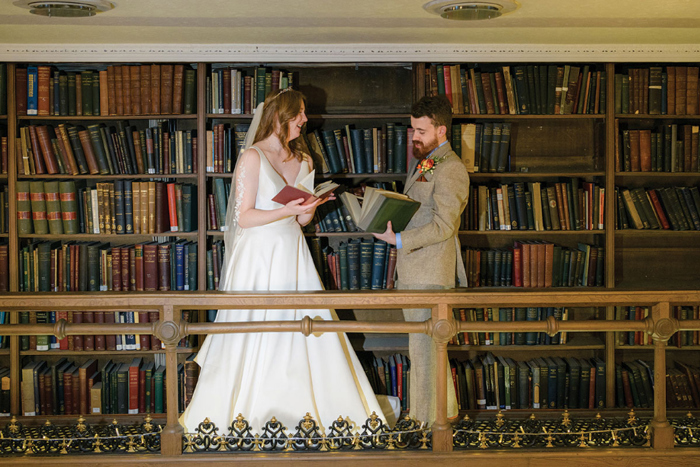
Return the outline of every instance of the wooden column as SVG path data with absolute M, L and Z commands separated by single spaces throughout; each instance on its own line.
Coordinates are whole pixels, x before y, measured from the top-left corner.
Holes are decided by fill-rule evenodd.
M 161 434 L 161 454 L 165 456 L 174 456 L 182 454 L 182 437 L 185 431 L 178 421 L 178 400 L 177 345 L 180 339 L 179 331 L 180 309 L 177 310 L 177 317 L 173 305 L 164 305 L 161 315 L 161 321 L 157 325 L 157 335 L 166 344 L 166 386 L 167 416 L 166 425 Z
M 666 418 L 666 363 L 665 354 L 667 341 L 678 328 L 671 319 L 671 306 L 669 302 L 663 302 L 652 307 L 652 317 L 654 321 L 654 331 L 652 335 L 654 343 L 654 417 L 650 424 L 652 428 L 651 444 L 654 449 L 670 449 L 674 447 L 674 430 Z
M 455 333 L 455 327 L 451 307 L 445 304 L 440 304 L 432 308 L 432 337 L 437 346 L 436 359 L 437 376 L 436 387 L 436 419 L 432 426 L 432 450 L 440 452 L 448 452 L 453 450 L 453 436 L 452 427 L 447 417 L 447 382 L 448 362 L 447 343 Z

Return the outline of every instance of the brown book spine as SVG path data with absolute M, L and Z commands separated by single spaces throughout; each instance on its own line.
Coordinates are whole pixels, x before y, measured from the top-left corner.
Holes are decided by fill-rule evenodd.
M 111 249 L 112 255 L 112 291 L 122 291 L 122 280 L 121 273 L 122 269 L 121 258 L 121 248 L 115 247 Z
M 145 286 L 144 285 L 144 252 L 142 243 L 134 246 L 135 275 L 135 291 L 143 291 Z
M 154 335 L 150 335 L 150 346 L 151 350 L 160 350 L 162 346 L 160 340 Z M 156 311 L 149 311 L 149 322 L 157 322 L 159 319 L 159 313 Z
M 94 347 L 96 351 L 103 351 L 107 350 L 106 347 L 106 335 L 94 335 Z M 105 313 L 109 314 L 113 312 L 107 311 L 109 312 L 101 311 L 94 311 L 94 322 L 98 324 L 105 324 Z
M 57 174 L 60 172 L 57 160 L 55 154 L 54 154 L 52 145 L 47 126 L 41 126 L 36 127 L 36 133 L 46 169 L 49 174 Z
M 173 94 L 172 99 L 172 114 L 183 114 L 183 93 L 184 71 L 184 65 L 178 64 L 173 66 L 172 89 Z
M 37 102 L 38 116 L 50 116 L 50 105 L 53 103 L 50 100 L 51 66 L 38 66 L 37 88 L 38 86 L 37 94 L 38 104 Z
M 115 115 L 119 115 L 117 105 L 117 92 L 116 75 L 117 71 L 115 66 L 111 65 L 107 67 L 107 88 L 106 88 L 108 95 L 108 111 L 111 116 Z
M 691 161 L 690 172 L 698 172 L 698 163 L 700 146 L 700 142 L 699 138 L 700 134 L 700 126 L 692 126 L 691 131 L 692 131 L 691 138 Z M 700 206 L 697 208 L 700 209 Z
M 8 245 L 6 244 L 0 246 L 0 292 L 5 292 L 9 291 L 9 268 Z
M 224 114 L 231 114 L 232 110 L 231 99 L 231 69 L 228 68 L 223 70 L 223 92 Z M 274 71 L 277 71 L 277 75 L 279 76 L 279 71 L 274 69 L 273 74 L 274 78 Z
M 212 230 L 219 230 L 219 224 L 217 221 L 216 208 L 215 203 L 215 199 L 213 194 L 208 194 L 208 210 L 209 228 Z
M 21 116 L 27 115 L 27 69 L 19 67 L 15 69 L 15 91 L 16 113 Z
M 161 106 L 161 65 L 153 64 L 150 69 L 151 69 L 151 113 L 156 115 L 162 113 L 160 110 Z
M 652 172 L 651 149 L 651 130 L 639 130 L 639 158 L 640 170 L 643 172 Z
M 79 370 L 77 367 L 72 374 L 71 382 L 72 380 L 72 414 L 80 414 L 81 385 L 80 383 Z
M 157 244 L 144 244 L 143 248 L 144 291 L 157 291 L 159 282 L 158 277 Z
M 496 114 L 495 104 L 493 101 L 493 96 L 491 86 L 490 77 L 490 73 L 482 72 L 481 75 L 481 79 L 484 97 L 485 98 L 487 114 Z
M 124 87 L 122 66 L 116 65 L 118 66 L 114 66 L 115 97 L 116 109 L 117 115 L 125 115 L 124 96 Z
M 630 150 L 630 163 L 632 172 L 638 172 L 641 170 L 640 149 L 640 130 L 629 130 Z
M 163 291 L 167 291 L 171 290 L 170 275 L 170 244 L 159 244 L 157 250 L 158 272 L 158 278 L 159 290 Z
M 63 374 L 64 392 L 64 413 L 67 415 L 73 414 L 73 393 L 72 374 L 72 370 L 75 368 L 71 366 L 65 370 Z
M 96 350 L 95 347 L 95 342 L 94 335 L 83 335 L 83 349 L 86 351 L 92 351 Z M 94 319 L 94 311 L 83 311 L 83 322 L 91 324 L 95 322 Z
M 129 266 L 130 286 L 129 290 L 133 291 L 136 290 L 136 282 L 137 278 L 136 271 L 136 255 L 135 257 L 136 252 L 135 248 L 129 248 L 128 252 L 129 258 Z
M 78 351 L 84 351 L 84 335 L 75 335 L 73 341 L 73 350 Z M 73 311 L 73 323 L 78 324 L 83 323 L 83 319 L 84 313 L 81 311 Z M 76 289 L 71 289 L 74 290 Z
M 173 81 L 173 65 L 169 64 L 163 64 L 161 67 L 161 76 L 160 83 L 161 87 L 160 100 L 160 114 L 172 114 Z
M 35 166 L 35 174 L 46 174 L 46 169 L 44 164 L 44 160 L 41 154 L 41 151 L 35 125 L 30 125 L 28 128 L 30 137 L 30 141 L 34 164 Z
M 131 108 L 131 113 L 134 115 L 141 115 L 142 111 L 141 106 L 141 81 L 140 72 L 141 68 L 140 65 L 133 65 L 128 67 L 130 75 L 130 86 Z
M 140 84 L 141 106 L 141 111 L 143 115 L 149 115 L 152 113 L 151 106 L 151 76 L 150 65 L 141 65 L 140 72 Z
M 681 164 L 684 172 L 688 172 L 691 170 L 692 158 L 691 154 L 692 146 L 692 125 L 683 125 L 683 160 Z M 648 131 L 650 134 L 650 130 L 641 130 L 644 131 Z
M 553 264 L 554 244 L 549 242 L 544 245 L 544 283 L 543 287 L 552 287 L 553 279 Z
M 521 270 L 522 274 L 522 285 L 525 289 L 531 287 L 531 246 L 529 243 L 525 242 L 521 244 L 522 258 L 522 266 Z
M 389 252 L 389 256 L 387 266 L 386 290 L 394 289 L 395 285 L 395 275 L 397 255 L 397 249 L 394 247 L 392 247 Z
M 495 79 L 499 111 L 500 114 L 504 115 L 509 113 L 508 106 L 507 96 L 504 84 L 504 80 L 503 76 L 501 72 L 495 72 Z
M 105 335 L 105 347 L 107 351 L 116 351 L 116 335 Z M 104 320 L 105 324 L 115 324 L 114 312 L 110 311 L 104 312 Z
M 699 67 L 687 67 L 686 92 L 686 113 L 689 115 L 698 115 L 698 79 Z
M 130 272 L 130 250 L 133 248 L 125 247 L 121 247 L 121 266 L 122 270 L 121 277 L 122 285 L 121 290 L 126 291 L 135 290 L 131 288 L 132 278 Z
M 676 66 L 667 66 L 667 115 L 675 115 L 676 113 Z
M 157 350 L 150 348 L 150 335 L 146 334 L 140 334 L 139 337 L 140 346 L 140 350 L 144 351 L 145 350 Z M 148 311 L 138 311 L 139 323 L 142 324 L 149 323 L 149 315 Z
M 99 174 L 100 172 L 99 167 L 97 163 L 96 156 L 93 150 L 90 134 L 89 134 L 88 130 L 82 130 L 77 132 L 78 133 L 81 144 L 88 166 L 90 174 Z
M 63 146 L 63 151 L 66 156 L 69 169 L 72 175 L 76 175 L 80 174 L 80 169 L 78 165 L 69 139 L 68 132 L 64 124 L 59 124 L 58 127 L 57 136 L 59 137 L 59 141 Z
M 675 115 L 684 115 L 687 110 L 686 105 L 687 81 L 687 67 L 683 66 L 677 66 L 676 69 L 675 79 L 676 83 L 675 90 Z
M 132 90 L 130 69 L 131 67 L 127 65 L 123 65 L 121 68 L 122 74 L 122 87 L 123 107 L 124 115 L 128 115 L 132 114 L 133 109 L 132 108 L 131 90 Z

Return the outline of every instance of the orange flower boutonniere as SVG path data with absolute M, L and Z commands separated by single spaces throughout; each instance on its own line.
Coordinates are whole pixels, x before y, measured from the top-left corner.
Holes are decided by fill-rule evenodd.
M 423 177 L 427 173 L 433 174 L 435 166 L 445 160 L 446 157 L 435 158 L 427 157 L 420 161 L 418 165 L 418 171 Z

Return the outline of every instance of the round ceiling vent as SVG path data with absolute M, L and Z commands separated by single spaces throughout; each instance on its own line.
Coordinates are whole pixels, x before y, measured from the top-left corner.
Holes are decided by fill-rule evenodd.
M 18 0 L 13 3 L 19 7 L 29 9 L 32 14 L 51 17 L 86 17 L 93 16 L 99 13 L 110 10 L 114 8 L 114 4 L 105 0 L 76 0 L 72 1 L 50 0 L 43 1 L 37 0 Z
M 428 12 L 439 15 L 445 19 L 467 21 L 491 19 L 496 18 L 513 11 L 520 7 L 519 3 L 513 0 L 481 1 L 469 1 L 461 2 L 453 0 L 433 0 L 422 6 Z

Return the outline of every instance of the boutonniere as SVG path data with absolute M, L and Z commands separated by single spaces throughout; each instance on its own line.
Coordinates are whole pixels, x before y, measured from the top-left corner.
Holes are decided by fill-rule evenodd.
M 418 172 L 422 177 L 426 174 L 432 174 L 436 166 L 447 158 L 444 156 L 436 158 L 429 157 L 425 158 L 419 162 L 418 167 Z

